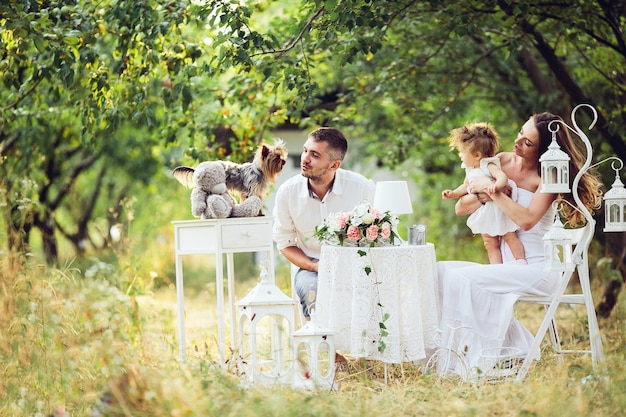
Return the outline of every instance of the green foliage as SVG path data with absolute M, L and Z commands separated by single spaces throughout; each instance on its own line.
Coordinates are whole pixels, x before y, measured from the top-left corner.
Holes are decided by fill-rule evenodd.
M 73 193 L 72 201 L 80 201 L 78 185 L 103 175 L 117 192 L 91 194 L 103 206 L 113 207 L 134 180 L 151 181 L 163 147 L 181 143 L 183 151 L 172 163 L 218 158 L 246 161 L 273 127 L 284 124 L 339 126 L 357 140 L 351 147 L 361 158 L 372 159 L 377 165 L 393 168 L 412 161 L 417 172 L 436 176 L 454 173 L 457 162 L 444 144 L 448 131 L 470 118 L 489 121 L 513 135 L 529 114 L 547 109 L 565 114 L 569 105 L 589 101 L 600 110 L 598 158 L 611 151 L 625 158 L 626 150 L 619 128 L 623 115 L 623 76 L 615 69 L 624 67 L 623 10 L 613 4 L 598 4 L 575 0 L 557 4 L 471 1 L 402 2 L 361 0 L 300 2 L 276 1 L 238 2 L 215 0 L 204 3 L 149 0 L 133 3 L 108 0 L 104 2 L 10 2 L 0 7 L 1 26 L 0 80 L 6 88 L 1 93 L 0 130 L 2 185 L 8 204 L 4 216 L 7 229 L 19 228 L 27 235 L 33 226 L 50 235 L 45 225 L 57 221 L 56 209 L 71 211 L 66 192 Z M 28 198 L 35 203 L 32 219 L 20 217 L 17 201 Z M 34 196 L 22 195 L 18 183 L 23 180 L 45 186 Z M 80 225 L 63 224 L 63 235 L 81 235 Z M 128 176 L 120 180 L 109 170 L 112 165 Z M 103 209 L 85 217 L 97 223 Z
M 609 125 L 622 110 L 612 111 L 616 91 L 623 91 L 623 83 L 615 77 L 605 77 L 615 68 L 623 66 L 626 53 L 619 46 L 624 40 L 612 29 L 622 24 L 620 18 L 622 10 L 612 5 L 597 5 L 576 1 L 551 5 L 527 3 L 458 1 L 400 3 L 393 1 L 306 2 L 290 8 L 284 7 L 281 14 L 272 14 L 264 1 L 237 8 L 224 1 L 211 2 L 218 12 L 212 23 L 223 28 L 225 35 L 219 40 L 221 69 L 234 68 L 239 75 L 252 79 L 262 72 L 273 87 L 280 80 L 284 89 L 278 102 L 292 120 L 349 126 L 368 147 L 368 155 L 374 156 L 387 167 L 412 158 L 427 160 L 426 149 L 442 150 L 437 144 L 438 125 L 444 125 L 446 131 L 453 127 L 452 121 L 480 108 L 483 118 L 497 124 L 520 123 L 533 112 L 550 108 L 555 112 L 565 112 L 564 100 L 574 104 L 588 99 L 604 110 Z M 329 93 L 337 94 L 331 105 L 332 113 L 316 107 L 315 101 Z M 616 138 L 614 151 L 623 153 L 619 145 L 623 138 Z M 560 21 L 571 21 L 575 24 L 559 25 Z M 301 101 L 291 102 L 294 95 Z
M 177 14 L 173 7 L 184 9 L 183 3 L 170 3 L 167 10 L 156 2 L 133 3 L 112 1 L 103 3 L 55 2 L 17 2 L 4 5 L 0 11 L 2 53 L 0 79 L 5 87 L 0 94 L 0 98 L 4 104 L 0 113 L 0 141 L 2 152 L 0 167 L 2 174 L 1 188 L 10 196 L 20 193 L 20 181 L 32 181 L 40 186 L 34 199 L 38 204 L 32 217 L 21 223 L 4 214 L 7 233 L 15 233 L 15 241 L 9 238 L 10 250 L 20 250 L 19 240 L 28 242 L 30 232 L 34 227 L 42 231 L 45 252 L 49 262 L 55 262 L 58 254 L 56 246 L 57 212 L 72 211 L 78 206 L 84 210 L 79 216 L 71 216 L 72 222 L 58 229 L 80 249 L 83 242 L 89 240 L 85 226 L 94 216 L 95 202 L 108 198 L 98 216 L 106 216 L 106 210 L 123 198 L 129 184 L 137 180 L 149 181 L 160 161 L 151 153 L 159 138 L 145 133 L 159 129 L 164 106 L 158 107 L 158 94 L 163 88 L 160 78 L 165 34 L 184 20 L 182 14 L 177 21 L 171 19 Z M 88 177 L 96 187 L 77 190 L 77 183 L 86 182 Z M 14 210 L 17 201 L 9 197 L 6 208 L 9 212 Z M 104 196 L 105 183 L 109 194 Z

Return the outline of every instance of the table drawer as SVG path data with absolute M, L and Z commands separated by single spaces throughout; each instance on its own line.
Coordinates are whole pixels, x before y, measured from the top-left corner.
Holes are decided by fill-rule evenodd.
M 272 243 L 271 238 L 271 225 L 267 223 L 265 224 L 252 224 L 224 225 L 222 228 L 222 246 L 224 250 L 231 249 L 255 248 L 262 247 L 271 247 Z
M 208 226 L 192 227 L 182 227 L 177 230 L 177 253 L 213 253 L 217 250 L 216 243 L 216 227 L 212 225 L 206 225 Z

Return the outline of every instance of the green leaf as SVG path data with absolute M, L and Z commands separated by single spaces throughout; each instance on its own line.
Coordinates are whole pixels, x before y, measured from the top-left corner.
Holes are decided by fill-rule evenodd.
M 192 95 L 191 90 L 188 85 L 184 85 L 183 89 L 182 90 L 182 105 L 183 111 L 187 111 L 192 100 Z
M 68 36 L 64 38 L 63 37 L 63 42 L 68 45 L 71 46 L 76 46 L 79 44 L 79 40 L 78 37 L 74 36 Z
M 42 37 L 44 36 L 36 35 L 34 38 L 34 44 L 38 51 L 43 53 L 46 49 L 48 42 Z

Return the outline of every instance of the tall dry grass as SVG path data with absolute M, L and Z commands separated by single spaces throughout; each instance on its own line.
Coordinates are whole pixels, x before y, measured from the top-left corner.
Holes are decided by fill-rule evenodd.
M 12 269 L 3 263 L 0 278 L 0 416 L 45 416 L 62 405 L 72 417 L 92 415 L 102 399 L 113 399 L 113 406 L 106 409 L 114 416 L 356 416 L 583 416 L 622 416 L 626 407 L 626 373 L 624 369 L 624 301 L 620 303 L 612 317 L 601 322 L 607 364 L 605 372 L 594 374 L 587 356 L 566 358 L 559 366 L 547 349 L 541 361 L 533 366 L 526 380 L 520 384 L 507 381 L 496 384 L 469 384 L 438 377 L 410 364 L 389 366 L 386 384 L 382 364 L 369 361 L 351 361 L 336 377 L 339 388 L 336 392 L 295 390 L 285 387 L 255 387 L 243 388 L 237 376 L 216 366 L 214 303 L 209 290 L 201 290 L 187 299 L 189 343 L 188 359 L 183 363 L 178 361 L 174 292 L 171 287 L 143 296 L 128 296 L 101 276 L 89 278 L 74 268 L 52 269 L 38 265 L 29 269 Z M 529 308 L 519 313 L 531 321 L 540 314 L 536 309 Z M 574 331 L 585 315 L 571 314 Z M 564 329 L 564 340 L 575 340 L 575 333 Z

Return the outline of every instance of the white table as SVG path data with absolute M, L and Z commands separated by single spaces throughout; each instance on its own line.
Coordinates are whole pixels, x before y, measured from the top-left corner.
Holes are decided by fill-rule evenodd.
M 230 323 L 231 349 L 236 350 L 236 326 L 233 254 L 243 252 L 267 252 L 269 278 L 274 283 L 272 227 L 272 217 L 260 216 L 260 217 L 199 220 L 173 221 L 175 236 L 176 278 L 179 348 L 180 359 L 184 361 L 186 344 L 185 337 L 184 317 L 183 266 L 182 259 L 183 255 L 204 254 L 214 254 L 216 261 L 216 297 L 218 321 L 218 348 L 221 363 L 225 363 L 225 333 L 223 269 L 223 257 L 225 253 L 227 262 L 228 300 Z
M 318 316 L 321 323 L 338 332 L 334 337 L 337 351 L 349 352 L 351 356 L 379 360 L 385 363 L 399 363 L 426 359 L 428 349 L 435 349 L 438 323 L 436 256 L 434 245 L 430 243 L 422 246 L 396 246 L 367 248 L 326 246 L 322 247 L 319 265 L 317 303 Z M 389 334 L 381 338 L 380 331 L 381 321 Z M 383 350 L 379 351 L 381 340 L 385 346 Z M 366 268 L 371 268 L 371 273 L 367 275 Z M 388 315 L 387 319 L 383 320 L 384 315 Z

